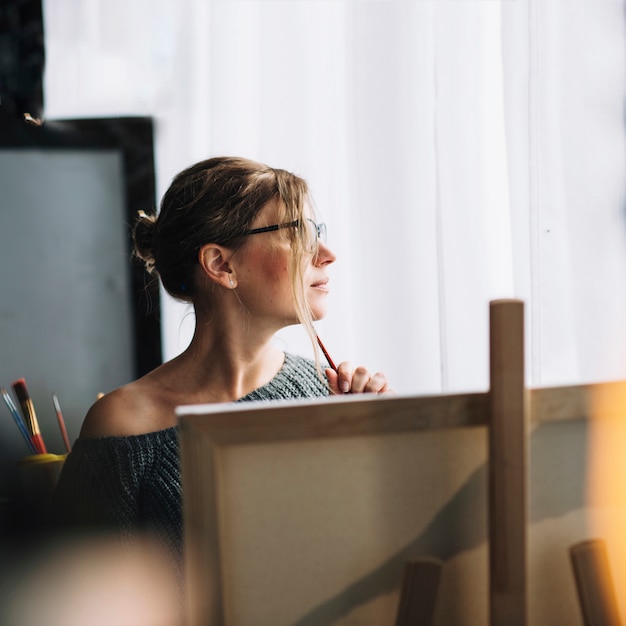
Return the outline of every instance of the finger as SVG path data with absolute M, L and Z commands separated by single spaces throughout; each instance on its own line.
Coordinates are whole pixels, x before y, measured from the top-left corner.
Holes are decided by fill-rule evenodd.
M 337 369 L 337 377 L 338 393 L 350 393 L 352 386 L 353 374 L 353 370 L 352 366 L 349 362 L 345 361 L 340 363 Z
M 351 385 L 350 389 L 352 393 L 362 393 L 366 391 L 366 387 L 371 377 L 370 372 L 364 366 L 358 366 L 354 371 L 352 378 Z
M 364 391 L 368 393 L 384 393 L 389 390 L 387 377 L 384 373 L 378 372 L 367 381 Z
M 331 393 L 334 394 L 340 394 L 338 383 L 338 375 L 336 371 L 331 368 L 326 368 L 325 372 Z

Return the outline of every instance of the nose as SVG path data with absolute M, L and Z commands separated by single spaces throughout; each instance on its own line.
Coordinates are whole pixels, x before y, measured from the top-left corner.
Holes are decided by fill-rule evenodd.
M 314 265 L 319 266 L 327 265 L 332 263 L 336 261 L 336 256 L 330 248 L 324 243 L 319 239 L 317 249 L 315 256 L 313 260 Z

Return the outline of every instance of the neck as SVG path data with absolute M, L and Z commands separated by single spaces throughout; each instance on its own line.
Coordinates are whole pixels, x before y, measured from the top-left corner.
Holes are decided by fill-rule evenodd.
M 198 324 L 196 332 L 190 345 L 182 354 L 171 362 L 173 367 L 178 374 L 179 385 L 184 386 L 189 394 L 202 398 L 202 402 L 232 401 L 244 396 L 259 387 L 267 383 L 277 374 L 284 362 L 284 354 L 272 344 L 272 335 L 260 340 L 256 335 L 248 341 L 240 339 L 241 335 L 236 336 L 226 333 L 209 332 L 208 327 Z

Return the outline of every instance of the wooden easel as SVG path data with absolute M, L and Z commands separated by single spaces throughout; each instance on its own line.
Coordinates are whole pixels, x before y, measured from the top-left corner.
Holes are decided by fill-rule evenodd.
M 488 434 L 489 494 L 489 602 L 491 626 L 527 626 L 527 566 L 526 562 L 527 496 L 527 412 L 524 376 L 524 315 L 522 302 L 515 300 L 501 300 L 490 303 L 490 390 L 488 394 L 486 423 Z M 436 599 L 443 563 L 432 559 L 417 559 L 407 564 L 403 582 L 396 626 L 429 626 L 434 622 Z
M 233 446 L 304 441 L 323 446 L 325 441 L 339 441 L 353 437 L 383 437 L 389 434 L 477 426 L 487 426 L 489 466 L 489 588 L 490 622 L 492 626 L 525 625 L 527 621 L 526 554 L 526 396 L 524 383 L 523 326 L 523 305 L 520 301 L 506 300 L 491 303 L 491 388 L 489 392 L 409 398 L 405 397 L 372 399 L 331 399 L 327 402 L 273 403 L 254 406 L 215 406 L 181 408 L 181 446 L 185 500 L 185 523 L 188 594 L 188 624 L 195 626 L 229 626 L 229 583 L 224 573 L 232 571 L 225 541 L 231 525 L 224 517 L 224 478 L 228 472 L 223 463 Z
M 490 306 L 490 380 L 488 425 L 489 455 L 489 576 L 490 626 L 527 626 L 527 399 L 524 377 L 524 318 L 522 301 L 506 300 L 492 302 Z

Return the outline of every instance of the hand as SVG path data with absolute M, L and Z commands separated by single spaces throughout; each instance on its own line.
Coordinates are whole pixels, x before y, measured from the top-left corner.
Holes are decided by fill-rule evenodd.
M 380 394 L 393 392 L 389 389 L 386 375 L 380 372 L 373 375 L 364 367 L 360 366 L 354 370 L 349 362 L 342 362 L 338 367 L 336 372 L 329 367 L 325 371 L 332 394 L 363 393 L 373 393 Z

